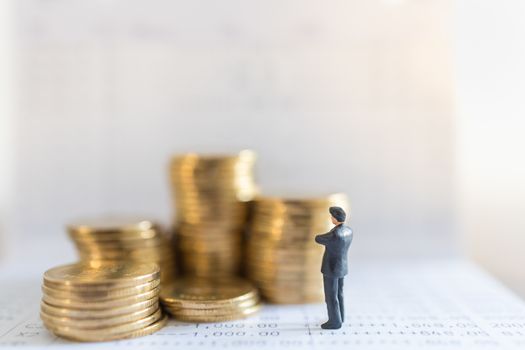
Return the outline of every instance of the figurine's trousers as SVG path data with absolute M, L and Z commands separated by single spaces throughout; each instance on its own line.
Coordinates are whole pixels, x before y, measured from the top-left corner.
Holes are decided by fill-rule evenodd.
M 340 278 L 323 275 L 325 301 L 327 305 L 328 317 L 329 318 L 328 322 L 334 324 L 341 324 L 344 320 L 344 302 L 343 293 L 344 277 Z

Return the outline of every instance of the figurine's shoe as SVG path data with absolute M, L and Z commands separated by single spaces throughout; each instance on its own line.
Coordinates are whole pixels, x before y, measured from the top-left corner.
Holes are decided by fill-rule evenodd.
M 321 325 L 321 328 L 324 329 L 340 329 L 342 325 L 341 323 L 337 324 L 329 321 Z

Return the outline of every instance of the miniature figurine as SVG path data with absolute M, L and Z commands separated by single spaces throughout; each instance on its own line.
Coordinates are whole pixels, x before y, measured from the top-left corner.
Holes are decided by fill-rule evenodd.
M 325 301 L 327 305 L 328 317 L 328 321 L 320 326 L 324 329 L 340 329 L 344 320 L 344 302 L 343 293 L 344 277 L 347 273 L 348 269 L 347 262 L 347 253 L 352 241 L 353 235 L 351 228 L 345 225 L 346 213 L 341 207 L 330 207 L 329 211 L 334 228 L 327 233 L 318 235 L 314 238 L 316 242 L 325 246 L 325 251 L 323 257 L 321 271 L 323 275 Z

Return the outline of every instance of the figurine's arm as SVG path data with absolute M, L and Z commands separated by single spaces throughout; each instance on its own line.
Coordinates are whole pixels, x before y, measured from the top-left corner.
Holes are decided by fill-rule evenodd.
M 333 236 L 331 232 L 328 232 L 328 233 L 317 235 L 315 237 L 315 241 L 320 244 L 325 245 L 331 240 Z

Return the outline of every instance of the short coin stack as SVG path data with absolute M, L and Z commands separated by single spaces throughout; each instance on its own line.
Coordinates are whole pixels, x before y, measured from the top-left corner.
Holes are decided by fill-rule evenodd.
M 172 281 L 175 275 L 176 263 L 173 249 L 171 243 L 164 235 L 160 228 L 153 222 L 149 220 L 120 217 L 108 217 L 104 218 L 91 219 L 68 225 L 68 232 L 76 246 L 82 261 L 132 261 L 149 263 L 153 262 L 159 264 L 161 271 L 161 280 L 163 285 L 168 284 Z
M 186 278 L 178 280 L 169 288 L 164 289 L 161 293 L 161 300 L 168 312 L 181 321 L 192 322 L 218 322 L 239 319 L 249 316 L 257 312 L 260 308 L 260 301 L 258 293 L 256 289 L 252 284 L 245 280 L 237 278 L 229 278 L 221 280 L 206 280 L 191 278 Z
M 259 288 L 263 297 L 274 303 L 301 303 L 323 301 L 322 275 L 320 271 L 324 248 L 313 241 L 316 234 L 326 233 L 333 227 L 328 210 L 329 206 L 338 206 L 348 208 L 347 199 L 344 194 L 336 194 L 325 197 L 302 199 L 263 197 L 257 198 L 254 202 L 253 220 L 249 236 L 247 250 L 247 273 Z
M 137 337 L 154 333 L 165 325 L 166 319 L 159 306 L 159 290 L 160 276 L 158 264 L 91 262 L 93 263 L 80 263 L 53 268 L 45 272 L 42 286 L 43 294 L 41 305 L 41 318 L 46 328 L 58 336 L 79 341 L 105 341 Z
M 239 273 L 242 250 L 242 236 L 246 225 L 249 203 L 254 197 L 257 191 L 253 173 L 255 154 L 247 150 L 233 156 L 205 156 L 194 154 L 187 154 L 173 157 L 170 170 L 172 186 L 177 213 L 175 227 L 177 235 L 177 253 L 180 259 L 182 271 L 186 276 L 201 277 L 233 276 Z

